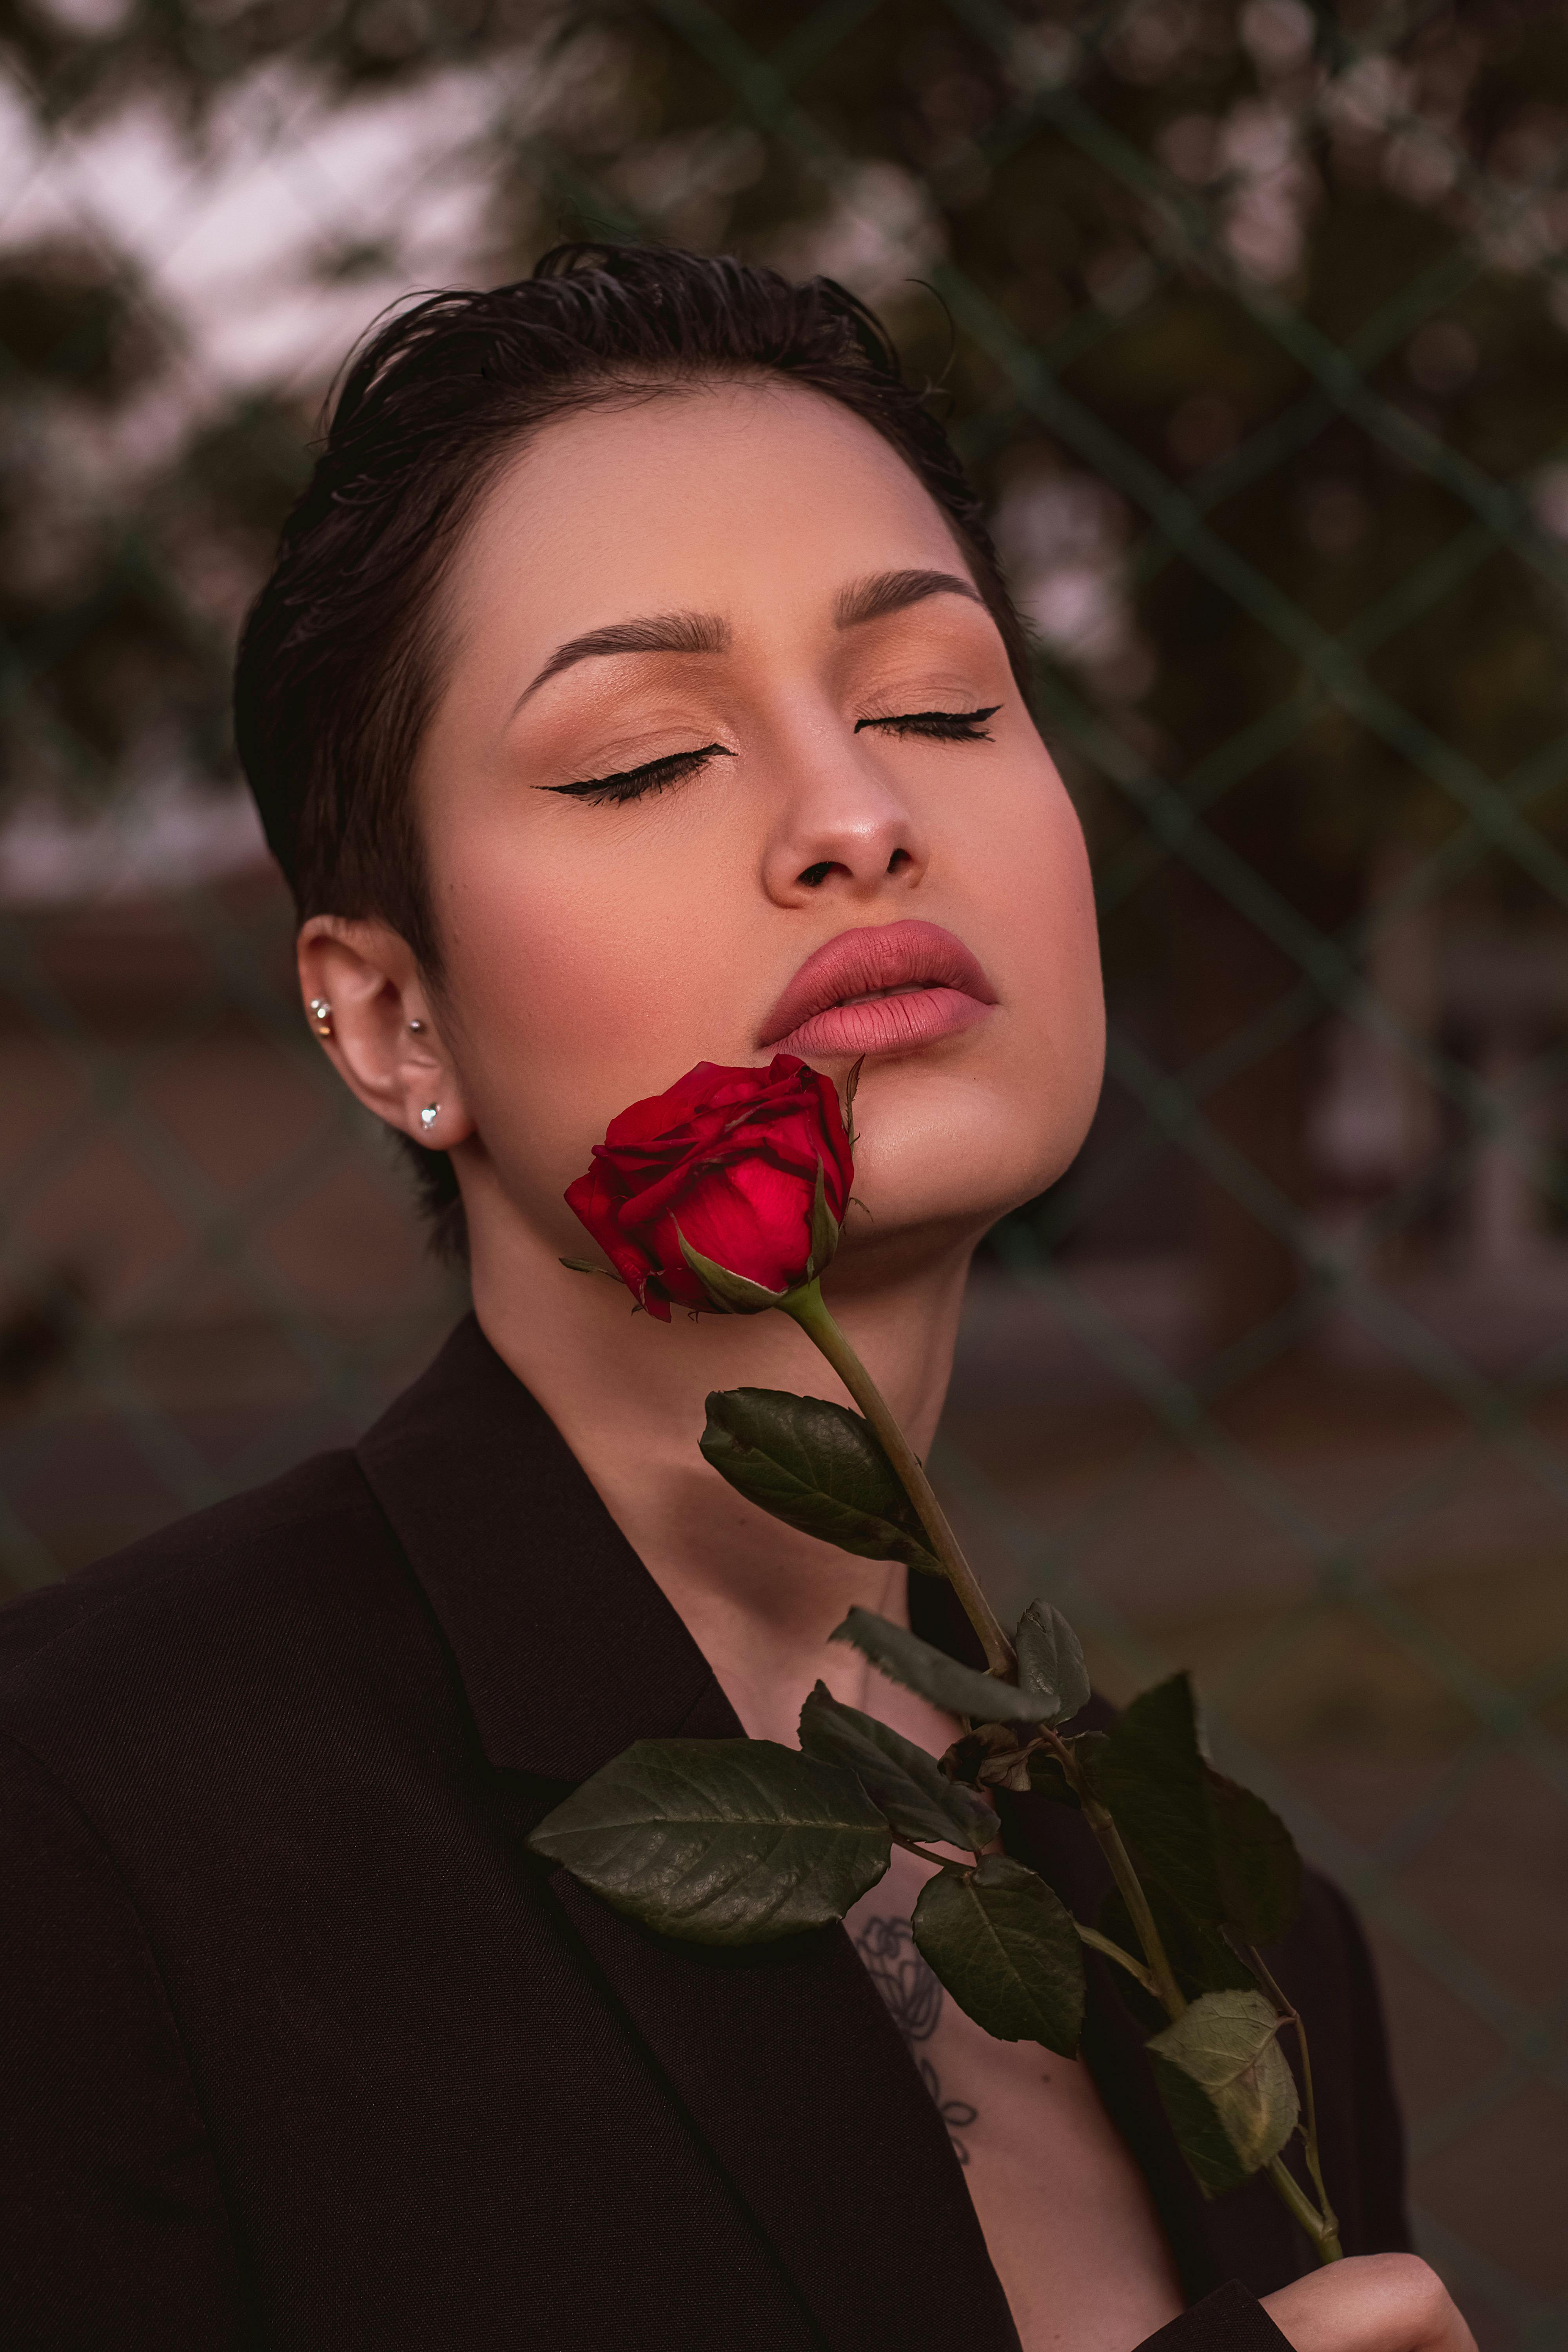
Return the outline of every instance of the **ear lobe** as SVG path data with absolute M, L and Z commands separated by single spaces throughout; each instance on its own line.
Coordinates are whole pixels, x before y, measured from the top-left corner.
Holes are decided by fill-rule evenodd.
M 422 974 L 408 945 L 392 928 L 374 919 L 353 919 L 322 915 L 310 918 L 298 937 L 297 958 L 300 985 L 313 1033 L 354 1096 L 384 1122 L 420 1140 L 428 1140 L 430 1123 L 420 1118 L 422 1109 L 439 1102 L 442 1149 L 462 1141 L 472 1132 L 454 1066 L 443 1048 Z

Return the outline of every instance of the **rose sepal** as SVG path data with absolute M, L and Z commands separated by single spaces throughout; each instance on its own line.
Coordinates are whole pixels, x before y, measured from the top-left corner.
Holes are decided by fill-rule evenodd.
M 792 1294 L 786 1289 L 774 1293 L 743 1276 L 720 1265 L 691 1247 L 677 1224 L 676 1231 L 684 1261 L 709 1297 L 714 1311 L 739 1314 L 753 1314 L 777 1307 Z
M 839 1243 L 841 1227 L 826 1203 L 826 1166 L 819 1153 L 817 1160 L 817 1172 L 810 1220 L 810 1254 L 805 1270 L 808 1279 L 819 1276 L 832 1262 Z

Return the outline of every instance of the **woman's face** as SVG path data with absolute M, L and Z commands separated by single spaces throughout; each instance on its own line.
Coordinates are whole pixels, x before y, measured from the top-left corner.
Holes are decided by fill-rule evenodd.
M 1055 1179 L 1081 1142 L 1100 1084 L 1102 1019 L 1090 889 L 1079 824 L 942 514 L 906 466 L 872 429 L 825 397 L 787 385 L 747 383 L 660 394 L 552 425 L 504 476 L 472 527 L 453 573 L 446 688 L 422 748 L 416 786 L 436 924 L 445 952 L 439 1026 L 489 1173 L 485 1186 L 555 1250 L 583 1247 L 562 1194 L 617 1110 L 668 1086 L 698 1061 L 760 1065 L 788 1050 L 841 1079 L 861 1053 L 857 1194 L 871 1215 L 849 1219 L 847 1251 L 972 1233 Z

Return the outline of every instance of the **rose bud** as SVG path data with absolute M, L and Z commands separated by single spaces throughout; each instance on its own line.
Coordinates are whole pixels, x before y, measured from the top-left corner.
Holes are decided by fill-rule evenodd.
M 780 1054 L 765 1069 L 700 1064 L 663 1094 L 635 1103 L 610 1122 L 604 1142 L 594 1147 L 591 1171 L 570 1185 L 564 1196 L 642 1307 L 668 1321 L 672 1303 L 706 1311 L 760 1312 L 820 1275 L 835 1252 L 854 1173 L 851 1149 L 833 1084 L 794 1056 Z

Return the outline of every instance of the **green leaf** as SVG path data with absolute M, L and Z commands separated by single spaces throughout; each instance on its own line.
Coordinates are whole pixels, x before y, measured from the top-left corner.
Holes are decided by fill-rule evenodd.
M 710 1393 L 700 1450 L 711 1465 L 746 1498 L 796 1528 L 865 1558 L 900 1560 L 927 1573 L 942 1573 L 917 1513 L 869 1425 L 858 1415 L 833 1402 L 770 1390 L 751 1388 Z
M 1300 1910 L 1302 1864 L 1288 1829 L 1264 1801 L 1216 1771 L 1200 1753 L 1188 1677 L 1175 1675 L 1126 1706 L 1092 1766 L 1096 1782 L 1143 1878 L 1161 1884 L 1190 1916 L 1212 1927 L 1226 1927 L 1240 1943 L 1275 1943 Z
M 1230 1990 L 1205 1994 L 1147 2044 L 1163 2102 L 1184 2156 L 1205 2195 L 1217 2195 L 1251 2177 L 1281 2150 L 1296 2126 L 1300 2108 L 1294 2078 L 1277 2042 L 1279 2019 L 1270 2002 L 1258 1991 Z
M 956 2003 L 989 2034 L 1005 2041 L 1032 2040 L 1066 2057 L 1077 2055 L 1085 1999 L 1081 1946 L 1070 1914 L 1045 1881 L 1009 1856 L 991 1856 L 972 1871 L 942 1870 L 923 1887 L 912 1916 L 912 1935 L 920 1951 Z
M 1157 1881 L 1195 1918 L 1217 1924 L 1224 1916 L 1205 1762 L 1199 1750 L 1189 1676 L 1180 1673 L 1133 1700 L 1114 1722 L 1093 1766 L 1095 1790 L 1110 1811 L 1142 1879 Z
M 857 1606 L 828 1638 L 851 1643 L 892 1679 L 945 1710 L 981 1722 L 1033 1722 L 1038 1719 L 1039 1701 L 1032 1695 L 952 1659 L 910 1632 Z
M 677 1224 L 676 1231 L 684 1260 L 702 1286 L 715 1311 L 746 1314 L 755 1313 L 777 1307 L 788 1291 L 775 1293 L 717 1264 L 689 1245 Z
M 1020 1685 L 1048 1702 L 1055 1710 L 1041 1719 L 1056 1724 L 1072 1718 L 1089 1701 L 1090 1687 L 1081 1645 L 1068 1622 L 1049 1602 L 1033 1601 L 1020 1620 L 1016 1639 Z
M 770 1941 L 839 1917 L 884 1874 L 891 1854 L 888 1825 L 853 1773 L 822 1765 L 773 1741 L 727 1740 L 640 1740 L 595 1773 L 546 1819 L 527 1841 L 531 1851 L 563 1867 L 608 1904 L 667 1935 L 703 1943 L 730 1945 Z
M 963 1845 L 978 1854 L 999 1835 L 996 1812 L 970 1789 L 943 1776 L 937 1760 L 884 1724 L 836 1700 L 820 1680 L 805 1704 L 800 1719 L 801 1750 L 819 1762 L 851 1769 L 895 1831 L 905 1837 Z
M 1205 1772 L 1215 1838 L 1218 1878 L 1226 1925 L 1242 1944 L 1256 1946 L 1273 1943 L 1285 1934 L 1300 1912 L 1302 1885 L 1302 1863 L 1288 1828 L 1261 1799 L 1210 1768 Z
M 1194 1920 L 1227 1928 L 1244 1944 L 1271 1943 L 1286 1931 L 1300 1907 L 1300 1860 L 1286 1826 L 1261 1800 L 1215 1770 L 1200 1754 L 1189 1679 L 1179 1675 L 1133 1701 L 1115 1723 L 1093 1763 L 1094 1786 L 1110 1808 L 1143 1879 L 1163 1885 Z

